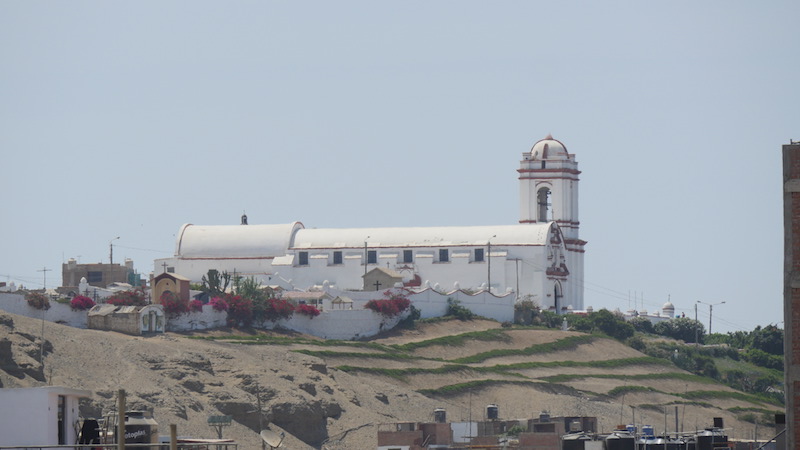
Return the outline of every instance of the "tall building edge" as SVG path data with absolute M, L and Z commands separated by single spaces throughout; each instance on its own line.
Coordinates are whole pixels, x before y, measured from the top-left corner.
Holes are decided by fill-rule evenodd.
M 784 386 L 787 421 L 785 440 L 787 449 L 796 449 L 800 443 L 800 339 L 800 268 L 800 143 L 791 143 L 782 147 L 783 160 L 784 237 L 784 356 L 785 378 Z

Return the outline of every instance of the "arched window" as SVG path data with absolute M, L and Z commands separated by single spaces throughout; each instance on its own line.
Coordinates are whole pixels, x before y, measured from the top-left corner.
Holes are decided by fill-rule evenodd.
M 543 187 L 538 190 L 537 195 L 537 222 L 547 222 L 552 220 L 552 211 L 550 199 L 551 195 L 551 190 L 547 187 Z

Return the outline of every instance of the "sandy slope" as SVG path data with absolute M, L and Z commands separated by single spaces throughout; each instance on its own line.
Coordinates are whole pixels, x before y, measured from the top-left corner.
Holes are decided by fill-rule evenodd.
M 76 329 L 45 322 L 44 337 L 52 346 L 45 355 L 43 374 L 49 384 L 91 390 L 95 396 L 84 408 L 87 415 L 96 415 L 113 408 L 116 389 L 125 388 L 131 408 L 151 409 L 165 431 L 170 423 L 177 423 L 180 435 L 215 437 L 206 422 L 209 415 L 232 414 L 235 422 L 224 434 L 236 439 L 244 450 L 260 448 L 257 432 L 260 428 L 256 393 L 261 392 L 263 426 L 287 432 L 286 448 L 374 449 L 378 423 L 431 420 L 433 409 L 445 406 L 451 420 L 481 419 L 488 403 L 500 405 L 501 417 L 526 418 L 547 410 L 554 415 L 598 415 L 603 430 L 631 420 L 633 410 L 628 405 L 636 405 L 637 420 L 663 428 L 664 409 L 645 405 L 667 404 L 682 400 L 667 393 L 691 390 L 730 390 L 722 386 L 667 380 L 637 380 L 631 383 L 620 379 L 580 378 L 554 385 L 536 379 L 559 374 L 633 374 L 677 372 L 678 368 L 650 365 L 608 369 L 579 367 L 518 370 L 519 374 L 537 384 L 492 384 L 457 395 L 426 398 L 415 391 L 483 379 L 514 381 L 514 377 L 500 374 L 485 375 L 468 370 L 440 375 L 418 375 L 399 380 L 383 376 L 341 372 L 334 367 L 344 365 L 368 367 L 438 367 L 445 362 L 430 359 L 405 361 L 336 356 L 321 358 L 295 353 L 296 348 L 354 353 L 373 351 L 349 346 L 317 347 L 310 345 L 242 345 L 190 339 L 185 335 L 172 334 L 150 337 L 134 337 L 116 333 Z M 0 377 L 3 387 L 26 387 L 46 384 L 36 379 L 41 321 L 0 313 L 0 342 L 10 339 L 13 362 L 5 361 Z M 548 330 L 512 330 L 506 342 L 474 341 L 459 347 L 439 346 L 424 347 L 414 352 L 417 357 L 446 359 L 467 356 L 498 348 L 522 348 L 557 340 L 574 333 Z M 494 358 L 474 365 L 487 366 L 529 361 L 568 361 L 629 358 L 643 355 L 612 340 L 602 339 L 572 349 L 548 354 Z M 711 417 L 722 416 L 736 436 L 752 436 L 752 425 L 736 421 L 725 408 L 758 406 L 776 410 L 775 406 L 754 405 L 736 400 L 713 401 L 714 406 L 682 406 L 680 413 L 685 429 L 709 425 Z M 425 323 L 416 330 L 392 332 L 374 342 L 393 345 L 500 327 L 492 321 L 454 322 Z M 630 393 L 623 398 L 595 396 L 627 384 L 649 387 L 666 393 Z M 674 428 L 674 406 L 667 407 L 668 428 Z M 220 335 L 228 332 L 217 330 L 202 335 Z M 20 377 L 22 368 L 30 373 Z

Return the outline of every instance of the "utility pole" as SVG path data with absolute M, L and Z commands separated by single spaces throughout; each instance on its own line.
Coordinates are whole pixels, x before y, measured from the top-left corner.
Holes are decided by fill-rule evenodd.
M 113 241 L 116 240 L 117 240 L 121 238 L 118 236 L 109 241 L 110 253 L 109 264 L 113 264 Z
M 44 339 L 45 317 L 45 312 L 47 308 L 43 304 L 42 307 L 41 335 L 40 344 L 40 350 L 39 361 L 43 368 L 43 355 Z M 46 286 L 46 272 L 52 270 L 45 267 L 38 271 L 43 273 L 43 295 L 46 299 L 47 295 Z
M 43 287 L 46 292 L 46 272 L 51 271 L 51 269 L 47 269 L 46 267 L 42 267 L 44 268 L 36 271 L 41 272 L 43 272 Z
M 709 306 L 709 327 L 708 334 L 710 335 L 712 331 L 712 320 L 713 306 L 721 305 L 727 303 L 724 301 L 717 303 L 712 304 L 700 301 L 696 302 L 699 303 L 705 304 Z

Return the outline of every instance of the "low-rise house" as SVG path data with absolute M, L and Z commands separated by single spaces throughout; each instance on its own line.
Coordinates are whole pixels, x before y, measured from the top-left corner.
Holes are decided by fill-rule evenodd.
M 67 445 L 77 443 L 77 432 L 79 428 L 79 399 L 90 398 L 93 394 L 89 391 L 53 386 L 30 388 L 0 388 L 0 444 L 7 446 L 18 446 L 33 447 L 53 445 Z

